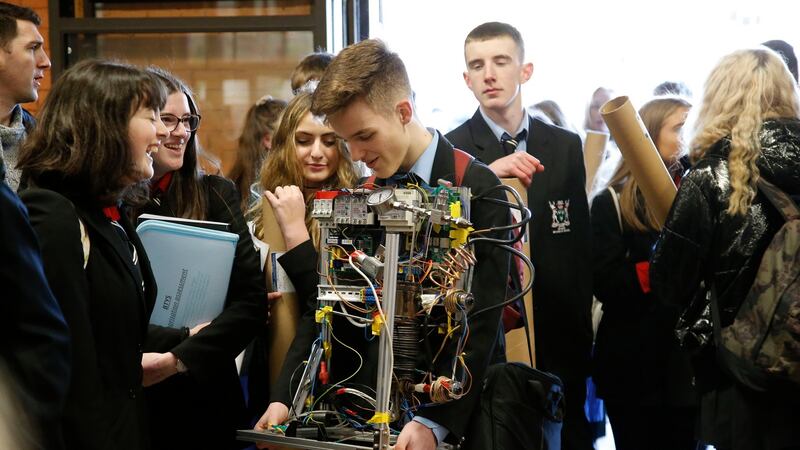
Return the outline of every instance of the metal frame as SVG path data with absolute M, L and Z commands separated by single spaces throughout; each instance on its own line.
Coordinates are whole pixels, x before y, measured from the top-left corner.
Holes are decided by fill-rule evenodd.
M 325 442 L 307 438 L 296 438 L 279 435 L 261 431 L 249 430 L 237 430 L 237 439 L 241 441 L 270 444 L 274 444 L 280 447 L 307 450 L 366 450 L 375 449 L 367 444 L 355 445 L 357 444 L 347 444 L 343 442 Z M 437 446 L 437 450 L 454 450 L 455 446 L 445 443 L 441 443 Z M 392 445 L 394 445 L 394 439 L 392 439 Z M 360 440 L 364 443 L 364 438 Z
M 398 232 L 387 232 L 385 246 L 384 272 L 395 276 L 385 277 L 383 286 L 381 303 L 387 329 L 383 330 L 380 335 L 376 393 L 376 413 L 390 413 L 389 403 L 391 394 L 393 367 L 392 366 L 391 343 L 392 336 L 389 331 L 393 328 L 395 313 L 396 291 L 398 263 L 400 236 Z M 366 447 L 332 442 L 324 442 L 307 439 L 290 437 L 263 432 L 244 430 L 238 430 L 238 439 L 254 442 L 270 443 L 305 449 L 328 449 L 337 450 L 358 449 L 362 450 Z M 373 435 L 373 449 L 388 450 L 392 442 L 388 423 L 380 423 Z M 323 226 L 321 230 L 321 237 L 322 255 L 327 248 L 328 228 Z M 320 257 L 320 266 L 323 271 L 328 269 L 324 266 L 324 259 Z M 301 384 L 306 380 L 302 379 Z
M 381 413 L 390 414 L 389 402 L 391 394 L 393 367 L 392 347 L 391 342 L 392 336 L 389 330 L 393 330 L 394 325 L 398 264 L 399 244 L 400 240 L 398 232 L 390 232 L 386 233 L 385 248 L 384 274 L 390 274 L 384 277 L 381 302 L 386 328 L 380 333 L 376 394 L 376 414 Z M 389 439 L 390 431 L 388 422 L 380 422 L 374 441 L 374 448 L 382 450 L 388 449 L 390 444 Z
M 395 328 L 400 242 L 400 233 L 411 233 L 415 228 L 416 218 L 408 222 L 394 219 L 389 213 L 394 210 L 409 211 L 417 217 L 426 214 L 426 210 L 415 206 L 416 200 L 407 198 L 404 192 L 409 192 L 421 201 L 418 192 L 411 190 L 399 191 L 392 187 L 386 187 L 371 193 L 379 198 L 370 198 L 367 202 L 385 230 L 382 295 L 380 300 L 376 299 L 382 309 L 385 329 L 381 330 L 379 340 L 376 383 L 375 408 L 371 447 L 365 446 L 368 433 L 347 428 L 353 434 L 339 434 L 335 436 L 329 434 L 324 438 L 333 440 L 320 441 L 308 438 L 314 436 L 307 433 L 304 437 L 291 437 L 267 431 L 239 430 L 236 437 L 240 440 L 279 445 L 285 447 L 305 449 L 328 449 L 335 450 L 358 449 L 389 450 L 397 437 L 391 435 L 389 423 L 392 419 L 390 405 L 394 371 L 392 341 Z M 308 375 L 312 376 L 320 357 L 314 355 L 318 350 L 316 343 L 293 400 L 292 411 L 296 411 L 300 408 L 307 393 L 302 391 L 309 388 Z M 318 299 L 319 305 L 332 306 L 336 301 L 323 291 L 329 289 L 327 277 L 321 274 L 328 272 L 328 258 L 321 257 L 319 261 L 319 272 Z M 337 220 L 331 215 L 320 215 L 320 255 L 326 255 L 329 251 L 328 239 L 332 227 L 336 227 Z M 470 188 L 460 187 L 458 193 L 469 199 Z M 468 269 L 466 285 L 469 290 L 472 278 L 472 270 Z M 343 444 L 342 441 L 359 439 L 362 445 Z M 448 216 L 440 217 L 435 223 L 450 221 L 459 223 Z M 439 443 L 437 449 L 452 450 L 451 444 Z M 466 207 L 463 212 L 468 225 L 470 210 Z M 323 340 L 327 340 L 327 327 L 322 326 Z M 355 293 L 355 286 L 344 286 Z M 389 196 L 382 195 L 387 190 L 391 192 Z M 428 217 L 432 216 L 432 212 L 427 212 Z M 301 429 L 296 432 L 301 436 Z
M 225 17 L 180 17 L 158 18 L 94 18 L 94 3 L 90 0 L 84 2 L 84 17 L 80 18 L 74 17 L 74 0 L 50 0 L 49 5 L 50 45 L 51 69 L 54 81 L 66 68 L 68 52 L 68 35 L 75 33 L 95 34 L 102 33 L 174 33 L 197 32 L 309 31 L 313 32 L 313 45 L 315 50 L 339 50 L 332 49 L 326 32 L 329 22 L 337 19 L 330 16 L 332 2 L 338 1 L 359 3 L 359 0 L 313 0 L 310 14 L 305 16 L 247 16 Z M 345 8 L 347 14 L 360 12 L 369 6 L 365 5 L 355 9 Z M 346 44 L 354 42 L 349 34 L 343 37 Z M 347 23 L 354 22 L 343 17 L 339 19 Z M 369 17 L 363 11 L 358 17 Z M 360 23 L 364 21 L 359 18 L 354 21 Z M 363 33 L 351 36 L 363 36 Z

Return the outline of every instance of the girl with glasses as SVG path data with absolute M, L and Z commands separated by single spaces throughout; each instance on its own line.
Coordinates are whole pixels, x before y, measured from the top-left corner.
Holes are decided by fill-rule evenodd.
M 158 77 L 166 87 L 168 96 L 160 117 L 170 131 L 154 161 L 154 175 L 151 185 L 149 202 L 137 212 L 228 223 L 231 231 L 239 235 L 225 307 L 221 314 L 209 324 L 201 324 L 191 329 L 176 329 L 150 325 L 143 359 L 145 392 L 147 398 L 153 449 L 196 448 L 223 449 L 238 448 L 234 430 L 248 425 L 244 398 L 234 358 L 265 328 L 267 316 L 267 299 L 259 260 L 239 206 L 239 196 L 231 181 L 212 175 L 201 175 L 198 169 L 197 130 L 200 124 L 200 114 L 187 86 L 171 74 L 161 69 L 150 67 L 148 71 Z

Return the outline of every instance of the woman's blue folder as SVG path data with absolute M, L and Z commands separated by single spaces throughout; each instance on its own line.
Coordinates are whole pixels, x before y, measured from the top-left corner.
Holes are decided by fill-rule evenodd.
M 190 327 L 213 320 L 224 308 L 238 238 L 238 234 L 155 220 L 147 220 L 140 224 L 137 230 L 151 264 L 157 283 L 157 300 L 150 319 L 151 324 L 174 328 Z

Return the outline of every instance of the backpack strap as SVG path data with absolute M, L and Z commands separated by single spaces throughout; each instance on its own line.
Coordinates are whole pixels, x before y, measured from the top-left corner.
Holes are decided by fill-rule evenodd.
M 609 186 L 608 185 L 607 190 L 609 191 L 613 201 L 615 208 L 618 220 L 618 222 L 621 234 L 624 234 L 624 231 L 622 222 L 621 213 L 618 194 L 616 192 L 613 187 Z
M 454 147 L 455 177 L 455 185 L 460 186 L 462 185 L 467 172 L 471 164 L 475 158 L 471 155 L 460 149 Z
M 762 192 L 769 201 L 781 214 L 786 221 L 797 219 L 800 219 L 800 210 L 791 197 L 775 185 L 760 177 L 757 183 L 758 190 Z

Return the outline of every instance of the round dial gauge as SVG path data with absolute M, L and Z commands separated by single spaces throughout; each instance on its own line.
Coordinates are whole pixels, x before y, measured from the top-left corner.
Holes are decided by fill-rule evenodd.
M 385 187 L 374 191 L 367 197 L 367 205 L 373 208 L 378 214 L 382 214 L 391 209 L 391 205 L 394 200 L 394 189 L 390 187 Z

